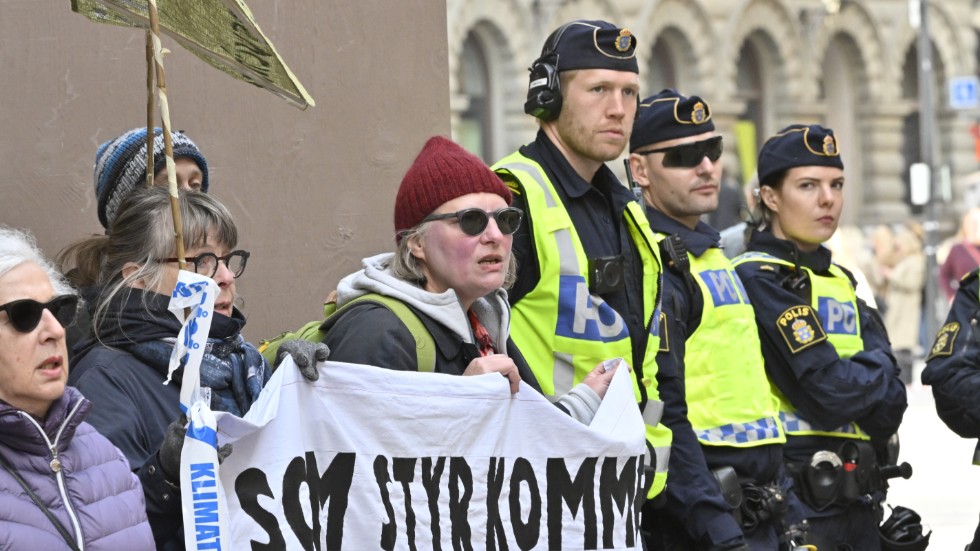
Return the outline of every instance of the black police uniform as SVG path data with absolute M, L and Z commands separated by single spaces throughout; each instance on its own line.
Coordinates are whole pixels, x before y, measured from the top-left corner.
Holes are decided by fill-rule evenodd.
M 621 256 L 624 261 L 624 286 L 617 290 L 598 294 L 624 319 L 631 337 L 634 370 L 642 366 L 648 334 L 643 314 L 642 280 L 643 276 L 641 259 L 627 228 L 622 222 L 626 206 L 636 199 L 607 166 L 602 165 L 590 183 L 579 176 L 543 131 L 539 131 L 535 141 L 521 148 L 519 152 L 541 165 L 553 184 L 573 223 L 588 259 Z M 529 214 L 513 238 L 512 252 L 518 265 L 518 278 L 509 293 L 510 304 L 515 305 L 536 286 L 541 276 L 534 244 L 532 228 L 534 221 Z M 529 213 L 524 196 L 515 192 L 513 205 Z
M 746 250 L 767 253 L 797 266 L 797 270 L 788 270 L 785 266 L 761 262 L 747 262 L 737 265 L 736 270 L 755 310 L 767 372 L 771 380 L 801 414 L 819 430 L 829 431 L 854 421 L 876 442 L 884 442 L 897 431 L 907 405 L 906 390 L 898 375 L 899 371 L 884 328 L 877 312 L 858 299 L 858 318 L 865 349 L 848 358 L 841 358 L 832 344 L 826 340 L 793 350 L 777 325 L 777 319 L 791 309 L 802 305 L 810 306 L 810 288 L 807 281 L 793 290 L 791 282 L 804 266 L 821 275 L 830 275 L 831 253 L 824 246 L 813 252 L 800 251 L 792 242 L 776 238 L 770 231 L 754 232 Z M 880 502 L 883 495 L 862 498 L 846 506 L 833 505 L 819 512 L 804 501 L 804 509 L 811 525 L 809 541 L 822 550 L 838 548 L 871 551 L 880 549 L 878 530 L 881 515 Z M 837 451 L 845 439 L 836 437 L 788 435 L 783 454 L 791 473 L 809 463 L 814 453 L 821 450 Z M 815 317 L 810 323 L 821 324 Z
M 720 493 L 718 483 L 711 470 L 726 466 L 732 467 L 741 480 L 752 480 L 761 486 L 776 481 L 790 500 L 789 510 L 782 521 L 793 525 L 804 519 L 798 498 L 791 492 L 792 482 L 782 469 L 782 445 L 770 445 L 742 448 L 700 445 L 687 418 L 684 358 L 687 338 L 699 327 L 704 306 L 703 296 L 685 281 L 685 274 L 674 268 L 664 268 L 664 310 L 666 327 L 661 333 L 661 351 L 657 357 L 661 383 L 660 394 L 666 405 L 662 421 L 673 431 L 675 445 L 681 445 L 695 453 L 672 453 L 669 465 L 671 476 L 667 489 L 666 507 L 654 514 L 666 550 L 690 550 L 722 543 L 736 544 L 743 541 L 742 530 L 732 514 L 732 509 Z M 691 254 L 698 258 L 710 248 L 719 246 L 719 233 L 701 221 L 693 230 L 648 205 L 647 213 L 651 228 L 656 233 L 678 236 Z M 743 538 L 753 550 L 777 549 L 781 527 L 778 523 L 765 521 Z M 668 255 L 662 253 L 663 262 L 668 265 Z
M 931 385 L 938 414 L 948 427 L 962 437 L 974 439 L 980 438 L 980 331 L 977 326 L 980 315 L 980 298 L 977 293 L 980 285 L 977 269 L 965 276 L 961 281 L 945 323 L 938 333 L 927 360 L 926 367 L 922 374 L 922 384 Z M 970 551 L 980 551 L 980 524 L 978 526 Z
M 622 222 L 626 206 L 636 198 L 618 179 L 607 166 L 602 165 L 590 182 L 580 177 L 543 131 L 539 131 L 534 142 L 522 147 L 519 152 L 543 167 L 553 185 L 573 223 L 588 259 L 619 256 L 623 259 L 623 285 L 620 289 L 597 294 L 622 317 L 628 329 L 631 338 L 633 376 L 643 378 L 642 368 L 649 334 L 643 315 L 642 261 L 627 228 Z M 533 237 L 533 217 L 526 216 L 525 221 L 514 236 L 512 250 L 518 266 L 518 278 L 508 295 L 513 306 L 534 289 L 541 277 Z M 642 510 L 641 527 L 647 540 L 652 530 L 650 513 L 658 500 L 645 502 Z M 671 454 L 691 455 L 696 448 L 673 442 Z M 525 199 L 521 194 L 515 192 L 513 205 L 528 212 Z M 662 384 L 659 371 L 657 375 L 658 388 Z

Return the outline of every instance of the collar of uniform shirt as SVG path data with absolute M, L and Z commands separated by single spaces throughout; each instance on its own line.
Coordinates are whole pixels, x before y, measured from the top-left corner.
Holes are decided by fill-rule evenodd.
M 779 239 L 769 231 L 757 231 L 752 234 L 749 246 L 749 250 L 764 252 L 785 260 L 792 261 L 797 264 L 808 268 L 817 273 L 824 273 L 829 269 L 831 262 L 831 251 L 822 245 L 816 251 L 806 252 L 801 250 L 788 240 Z
M 708 225 L 700 221 L 693 230 L 684 225 L 653 207 L 647 206 L 646 208 L 648 219 L 654 232 L 670 235 L 676 234 L 680 236 L 689 252 L 699 257 L 710 248 L 719 246 L 720 234 Z

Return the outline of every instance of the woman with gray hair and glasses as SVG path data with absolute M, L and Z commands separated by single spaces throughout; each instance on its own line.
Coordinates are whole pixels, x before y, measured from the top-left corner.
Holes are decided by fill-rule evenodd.
M 183 365 L 175 371 L 170 384 L 163 384 L 168 378 L 169 360 L 182 323 L 168 310 L 171 293 L 177 282 L 179 269 L 168 190 L 159 188 L 140 188 L 130 193 L 123 201 L 107 235 L 89 238 L 72 246 L 62 257 L 75 260 L 78 274 L 90 274 L 90 280 L 77 282 L 99 289 L 92 313 L 93 337 L 79 346 L 69 381 L 97 405 L 90 422 L 122 450 L 145 486 L 148 514 L 160 548 L 182 548 L 179 488 L 179 461 L 184 425 L 179 400 Z M 272 371 L 257 349 L 240 335 L 246 320 L 236 306 L 236 280 L 244 272 L 250 253 L 237 248 L 238 230 L 227 208 L 209 194 L 179 193 L 186 269 L 214 279 L 219 289 L 200 372 L 201 389 L 210 394 L 210 409 L 243 416 L 258 398 Z M 296 350 L 286 345 L 309 380 L 317 378 L 312 354 L 298 359 Z M 326 360 L 325 352 L 315 359 Z

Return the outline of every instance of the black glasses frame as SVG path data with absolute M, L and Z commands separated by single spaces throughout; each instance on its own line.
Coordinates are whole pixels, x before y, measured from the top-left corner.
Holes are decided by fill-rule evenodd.
M 423 222 L 439 220 L 457 219 L 461 230 L 466 234 L 472 236 L 482 235 L 488 225 L 490 216 L 494 218 L 501 233 L 505 235 L 511 235 L 519 229 L 523 219 L 523 211 L 516 207 L 507 207 L 493 212 L 488 212 L 478 208 L 465 209 L 451 213 L 430 215 L 424 218 Z
M 77 315 L 79 299 L 77 295 L 60 295 L 43 304 L 33 299 L 22 299 L 12 301 L 0 306 L 0 311 L 6 312 L 9 321 L 16 330 L 22 333 L 30 333 L 38 326 L 45 310 L 49 310 L 63 327 L 67 327 L 73 324 Z
M 185 257 L 185 262 L 194 264 L 194 271 L 200 275 L 205 275 L 212 279 L 217 272 L 219 261 L 224 263 L 230 270 L 229 260 L 236 257 L 241 257 L 241 265 L 237 272 L 232 270 L 233 277 L 237 278 L 243 274 L 250 256 L 250 252 L 243 250 L 235 250 L 222 257 L 210 252 L 202 253 L 194 257 Z M 208 259 L 213 259 L 214 263 L 214 268 L 209 275 L 201 273 L 199 266 Z M 159 260 L 161 262 L 179 262 L 180 258 L 172 257 Z
M 636 152 L 640 155 L 647 155 L 655 153 L 664 153 L 663 166 L 669 168 L 692 168 L 698 166 L 706 156 L 712 163 L 717 162 L 723 151 L 722 136 L 715 136 L 705 140 L 658 149 Z

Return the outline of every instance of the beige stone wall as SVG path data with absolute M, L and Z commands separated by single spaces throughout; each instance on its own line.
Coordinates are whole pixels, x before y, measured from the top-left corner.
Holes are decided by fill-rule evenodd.
M 212 194 L 227 204 L 239 224 L 242 246 L 253 253 L 246 273 L 238 284 L 250 322 L 245 335 L 253 341 L 321 316 L 323 298 L 342 276 L 358 268 L 361 257 L 393 248 L 392 206 L 401 176 L 429 135 L 450 133 L 445 2 L 441 1 L 345 2 L 334 0 L 252 0 L 249 4 L 258 23 L 318 104 L 304 113 L 275 96 L 216 71 L 166 37 L 163 44 L 173 52 L 165 59 L 173 128 L 185 130 L 209 159 Z M 100 231 L 92 184 L 92 168 L 97 145 L 145 122 L 144 36 L 141 31 L 96 24 L 70 11 L 69 1 L 4 0 L 0 10 L 0 223 L 32 230 L 50 255 L 77 238 Z
M 735 171 L 733 123 L 745 114 L 746 102 L 739 63 L 744 45 L 751 44 L 758 50 L 765 92 L 759 134 L 768 137 L 790 122 L 817 123 L 833 126 L 841 139 L 850 189 L 843 219 L 848 223 L 904 222 L 910 214 L 904 201 L 904 169 L 902 120 L 918 109 L 917 97 L 903 95 L 903 81 L 907 77 L 906 54 L 915 47 L 916 32 L 909 25 L 907 0 L 842 0 L 838 13 L 828 13 L 823 0 L 567 0 L 510 0 L 489 4 L 480 0 L 448 0 L 451 103 L 455 128 L 468 100 L 460 91 L 458 61 L 466 36 L 476 35 L 486 53 L 492 74 L 493 150 L 495 159 L 534 138 L 535 124 L 522 110 L 527 84 L 527 68 L 536 57 L 548 33 L 570 19 L 605 19 L 630 28 L 637 37 L 643 97 L 656 93 L 665 83 L 665 76 L 651 72 L 654 43 L 662 39 L 674 57 L 675 86 L 686 94 L 699 94 L 710 102 L 719 131 L 726 139 L 726 169 Z M 929 32 L 933 42 L 937 106 L 937 161 L 952 166 L 953 200 L 946 210 L 961 209 L 966 192 L 965 177 L 978 169 L 968 128 L 980 112 L 952 111 L 948 105 L 946 84 L 948 77 L 976 74 L 978 11 L 972 0 L 931 1 Z M 610 163 L 616 171 L 621 163 Z

